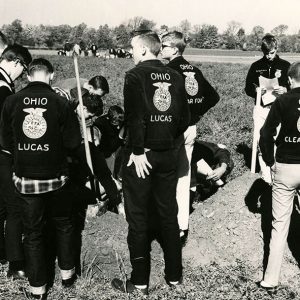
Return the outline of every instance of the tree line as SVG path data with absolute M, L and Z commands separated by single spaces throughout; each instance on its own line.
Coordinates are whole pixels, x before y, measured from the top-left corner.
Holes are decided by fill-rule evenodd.
M 129 47 L 131 37 L 130 33 L 134 30 L 141 29 L 150 29 L 155 30 L 160 34 L 169 30 L 178 30 L 184 33 L 187 37 L 190 47 L 206 49 L 231 49 L 254 50 L 259 50 L 262 38 L 266 33 L 264 28 L 258 25 L 254 26 L 250 33 L 247 34 L 241 23 L 234 21 L 229 22 L 224 32 L 220 34 L 218 29 L 215 25 L 207 24 L 196 25 L 192 26 L 188 20 L 182 20 L 178 26 L 170 27 L 163 25 L 157 27 L 155 22 L 146 19 L 142 17 L 135 17 L 115 27 L 109 27 L 107 24 L 101 25 L 96 29 L 88 26 L 84 23 L 73 26 L 64 24 L 55 26 L 51 25 L 33 25 L 27 24 L 23 25 L 21 20 L 17 19 L 10 24 L 4 24 L 0 30 L 9 38 L 10 42 L 16 42 L 31 47 L 57 49 L 62 48 L 66 42 L 80 44 L 82 49 L 88 48 L 91 44 L 95 44 L 100 48 L 105 49 L 119 47 L 125 48 Z M 270 33 L 276 36 L 279 42 L 279 51 L 284 52 L 300 52 L 300 31 L 296 34 L 287 34 L 288 26 L 284 24 L 281 24 L 272 29 Z

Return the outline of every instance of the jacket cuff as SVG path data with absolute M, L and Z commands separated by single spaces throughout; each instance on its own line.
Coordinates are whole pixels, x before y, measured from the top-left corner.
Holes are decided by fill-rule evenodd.
M 140 155 L 144 154 L 144 148 L 142 147 L 137 146 L 133 147 L 133 154 L 136 155 Z

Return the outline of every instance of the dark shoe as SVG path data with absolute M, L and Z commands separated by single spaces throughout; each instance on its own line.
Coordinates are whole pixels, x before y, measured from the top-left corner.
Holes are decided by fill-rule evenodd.
M 171 289 L 175 291 L 179 294 L 181 294 L 181 299 L 185 299 L 186 295 L 186 293 L 183 283 L 182 276 L 179 281 L 175 284 L 167 281 L 167 283 Z
M 260 287 L 258 288 L 260 288 L 264 290 L 271 296 L 276 295 L 278 290 L 278 287 L 276 286 L 268 286 L 262 285 L 262 281 L 260 282 L 255 283 Z
M 38 295 L 30 293 L 26 288 L 22 287 L 21 286 L 20 291 L 24 294 L 25 298 L 25 299 L 30 300 L 46 300 L 47 298 L 47 294 Z
M 10 278 L 12 277 L 14 281 L 15 280 L 27 280 L 27 278 L 25 272 L 22 270 L 15 270 L 9 269 L 7 273 L 7 277 Z
M 103 200 L 105 201 L 99 201 L 98 205 L 98 209 L 97 216 L 100 216 L 106 213 L 108 209 L 108 200 Z
M 184 247 L 185 247 L 187 242 L 188 236 L 188 230 L 180 230 L 180 236 L 181 246 Z
M 111 282 L 112 287 L 119 291 L 120 291 L 124 293 L 132 293 L 136 291 L 137 292 L 144 296 L 147 296 L 148 294 L 148 287 L 142 289 L 138 288 L 129 280 L 126 281 L 126 283 L 123 281 L 117 278 L 114 278 Z
M 63 280 L 62 281 L 62 286 L 66 288 L 68 288 L 72 287 L 77 279 L 77 275 L 75 274 L 73 274 L 71 278 Z

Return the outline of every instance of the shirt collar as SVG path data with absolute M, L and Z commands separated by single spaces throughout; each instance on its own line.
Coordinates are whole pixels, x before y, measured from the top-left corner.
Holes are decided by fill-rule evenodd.
M 12 86 L 14 85 L 12 80 L 10 76 L 8 74 L 4 69 L 0 67 L 0 73 L 4 78 L 7 83 Z

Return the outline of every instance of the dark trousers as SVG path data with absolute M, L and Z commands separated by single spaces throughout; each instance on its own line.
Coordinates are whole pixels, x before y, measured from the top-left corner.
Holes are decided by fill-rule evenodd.
M 9 262 L 13 262 L 25 260 L 24 259 L 22 237 L 23 232 L 23 228 L 21 216 L 21 205 L 19 200 L 16 195 L 14 186 L 12 180 L 12 158 L 6 154 L 0 153 L 0 223 L 0 253 L 4 252 L 4 243 L 5 247 L 6 257 Z M 4 224 L 6 218 L 5 232 L 5 244 L 4 242 Z
M 68 183 L 60 189 L 43 194 L 31 195 L 18 194 L 22 202 L 22 216 L 24 227 L 24 242 L 26 265 L 26 270 L 30 285 L 34 287 L 40 287 L 48 283 L 47 270 L 48 260 L 46 253 L 46 241 L 49 236 L 45 236 L 46 225 L 51 224 L 54 228 L 56 244 L 56 251 L 58 259 L 58 264 L 61 270 L 69 270 L 74 268 L 74 257 L 72 211 L 72 204 L 73 200 L 72 185 Z
M 180 279 L 182 275 L 182 258 L 178 224 L 177 217 L 178 209 L 176 199 L 176 189 L 177 179 L 176 170 L 177 152 L 173 150 L 160 152 L 150 151 L 146 153 L 148 160 L 152 166 L 150 170 L 150 175 L 146 175 L 146 179 L 138 178 L 133 164 L 129 167 L 126 166 L 129 158 L 129 152 L 125 157 L 123 167 L 123 188 L 125 203 L 126 218 L 129 225 L 128 238 L 127 238 L 132 268 L 131 281 L 137 285 L 144 285 L 149 283 L 151 239 L 149 235 L 149 209 L 152 205 L 156 206 L 161 233 L 162 242 L 162 246 L 164 253 L 166 281 L 176 281 Z
M 104 188 L 107 195 L 110 201 L 111 207 L 117 206 L 121 201 L 121 197 L 115 182 L 114 181 L 110 169 L 108 168 L 104 154 L 93 144 L 89 143 L 94 173 L 96 177 L 100 183 Z M 81 164 L 86 161 L 85 154 L 85 150 L 84 145 L 81 145 L 79 153 Z

